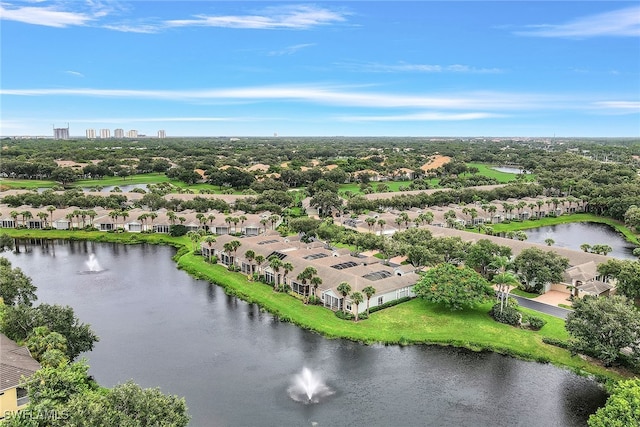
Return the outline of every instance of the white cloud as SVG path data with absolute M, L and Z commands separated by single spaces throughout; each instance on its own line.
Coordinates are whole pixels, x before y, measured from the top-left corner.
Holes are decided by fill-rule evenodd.
M 548 108 L 552 106 L 560 108 L 572 99 L 558 95 L 488 92 L 475 92 L 437 96 L 429 95 L 399 94 L 356 91 L 350 87 L 318 85 L 284 85 L 282 86 L 263 86 L 220 89 L 186 90 L 146 90 L 81 88 L 77 89 L 0 89 L 0 95 L 11 96 L 72 96 L 144 99 L 158 99 L 171 101 L 196 102 L 208 101 L 227 102 L 248 101 L 258 102 L 268 100 L 306 102 L 349 107 L 384 108 L 431 108 L 464 110 L 475 109 L 482 110 Z
M 553 37 L 580 38 L 600 36 L 628 36 L 635 37 L 640 36 L 640 6 L 636 6 L 584 17 L 578 18 L 570 22 L 555 25 L 547 24 L 531 26 L 529 30 L 515 32 L 519 35 L 542 37 Z
M 601 101 L 597 102 L 593 102 L 591 105 L 596 108 L 601 110 L 606 114 L 640 114 L 640 101 Z
M 68 74 L 79 77 L 85 77 L 84 74 L 83 74 L 79 72 L 70 70 L 66 70 L 65 73 Z
M 448 65 L 426 64 L 416 64 L 401 62 L 397 64 L 368 63 L 360 64 L 353 63 L 349 64 L 338 64 L 353 71 L 364 72 L 376 72 L 385 73 L 404 72 L 427 73 L 502 73 L 504 70 L 497 68 L 479 68 L 467 65 L 457 64 Z
M 29 24 L 45 26 L 62 28 L 70 26 L 84 26 L 94 19 L 92 16 L 84 13 L 72 12 L 58 10 L 55 6 L 45 7 L 34 7 L 30 6 L 20 7 L 12 7 L 10 4 L 0 5 L 0 19 L 20 22 Z M 9 8 L 4 7 L 9 5 Z
M 267 54 L 270 56 L 278 56 L 291 55 L 296 53 L 301 50 L 306 48 L 315 46 L 317 44 L 311 43 L 307 43 L 309 44 L 299 44 L 291 46 L 286 47 L 280 50 L 271 51 Z
M 253 29 L 303 29 L 345 21 L 345 14 L 312 5 L 286 5 L 288 6 L 273 7 L 265 9 L 258 14 L 250 15 L 196 15 L 193 19 L 173 20 L 165 21 L 164 25 L 171 27 L 198 26 Z
M 504 115 L 484 112 L 454 113 L 430 112 L 424 112 L 422 113 L 399 115 L 371 116 L 347 116 L 339 117 L 337 120 L 351 122 L 360 122 L 364 121 L 369 122 L 388 122 L 411 121 L 461 121 L 485 119 L 506 117 Z

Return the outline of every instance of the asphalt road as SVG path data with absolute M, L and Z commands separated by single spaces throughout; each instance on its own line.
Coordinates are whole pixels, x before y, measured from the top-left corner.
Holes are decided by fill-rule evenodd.
M 508 296 L 515 298 L 521 306 L 527 308 L 551 315 L 559 318 L 566 319 L 571 310 L 566 309 L 559 307 L 554 306 L 536 301 L 526 298 L 511 294 Z

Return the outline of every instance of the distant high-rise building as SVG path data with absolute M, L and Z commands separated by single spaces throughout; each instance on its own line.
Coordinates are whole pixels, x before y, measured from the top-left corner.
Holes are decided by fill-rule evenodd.
M 107 139 L 111 137 L 111 133 L 110 129 L 101 129 L 100 132 L 100 138 Z
M 86 129 L 86 138 L 89 139 L 95 139 L 96 137 L 96 133 L 95 129 Z
M 133 130 L 129 130 L 126 135 L 128 139 L 129 138 L 137 138 L 138 136 L 138 132 L 139 131 L 131 129 Z
M 165 130 L 159 130 L 157 134 L 157 136 L 159 139 L 163 139 L 166 138 L 166 134 Z
M 53 128 L 54 134 L 54 139 L 58 140 L 63 139 L 61 140 L 65 140 L 69 139 L 69 126 L 68 124 L 66 128 Z
M 124 138 L 124 130 L 119 128 L 114 130 L 114 137 L 120 139 Z

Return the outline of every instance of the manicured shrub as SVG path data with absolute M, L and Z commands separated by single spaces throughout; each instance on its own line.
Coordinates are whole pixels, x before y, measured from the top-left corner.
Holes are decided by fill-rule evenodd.
M 370 314 L 377 311 L 394 306 L 401 303 L 411 300 L 411 297 L 404 297 L 399 299 L 388 302 L 378 306 L 370 307 L 370 311 L 369 309 Z
M 353 314 L 349 312 L 345 312 L 341 310 L 337 310 L 335 313 L 336 317 L 337 317 L 344 320 L 352 320 L 355 318 Z
M 570 348 L 570 344 L 568 342 L 554 338 L 550 337 L 544 337 L 543 336 L 542 341 L 547 344 L 556 346 L 564 349 L 568 349 Z
M 501 312 L 500 304 L 498 303 L 493 306 L 489 313 L 496 321 L 501 323 L 508 324 L 514 326 L 519 326 L 522 321 L 522 314 L 514 307 L 508 304 L 503 307 Z
M 530 329 L 535 330 L 540 330 L 546 323 L 547 322 L 543 319 L 535 316 L 529 316 L 528 319 L 528 325 Z

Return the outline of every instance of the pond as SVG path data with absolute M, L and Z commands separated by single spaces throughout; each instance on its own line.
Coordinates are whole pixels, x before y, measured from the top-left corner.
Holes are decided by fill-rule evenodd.
M 504 166 L 493 166 L 495 167 L 491 167 L 491 169 L 501 172 L 516 174 L 520 174 L 522 173 L 522 169 L 514 167 Z
M 146 245 L 127 246 L 112 244 L 65 241 L 38 245 L 20 244 L 20 253 L 6 255 L 14 265 L 32 277 L 38 288 L 39 302 L 70 304 L 82 321 L 90 323 L 101 339 L 87 356 L 91 367 L 90 371 L 101 384 L 110 386 L 132 379 L 144 387 L 160 387 L 163 392 L 185 396 L 194 426 L 312 426 L 414 426 L 418 425 L 441 426 L 584 426 L 588 416 L 606 401 L 606 395 L 595 382 L 550 365 L 522 361 L 491 353 L 480 353 L 444 347 L 366 345 L 339 339 L 331 340 L 278 320 L 258 307 L 228 295 L 219 287 L 194 279 L 175 267 L 171 257 L 175 252 L 174 248 Z M 316 404 L 304 404 L 291 398 L 288 391 L 294 377 L 304 366 L 321 377 L 333 393 Z
M 541 243 L 544 244 L 546 239 L 550 238 L 554 240 L 553 246 L 567 248 L 577 250 L 581 250 L 580 246 L 585 243 L 590 245 L 601 244 L 606 244 L 612 247 L 613 251 L 608 254 L 608 256 L 621 259 L 627 259 L 636 260 L 637 258 L 632 253 L 636 246 L 626 241 L 623 236 L 610 226 L 602 223 L 586 222 L 578 222 L 574 223 L 561 224 L 524 230 L 527 235 L 527 242 Z
M 147 184 L 126 184 L 128 185 L 108 186 L 101 187 L 100 192 L 110 193 L 113 189 L 117 187 L 123 192 L 130 192 L 134 189 L 140 189 L 147 190 Z M 89 192 L 93 191 L 91 187 L 82 187 L 83 192 Z

